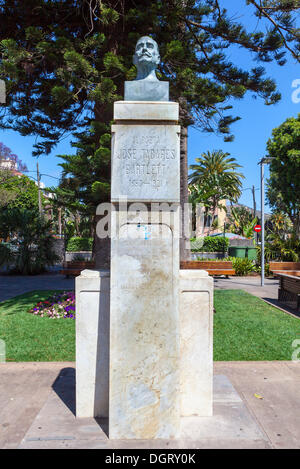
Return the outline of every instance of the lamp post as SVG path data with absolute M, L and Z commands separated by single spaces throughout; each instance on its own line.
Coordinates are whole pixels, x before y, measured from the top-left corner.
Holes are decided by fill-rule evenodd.
M 265 215 L 264 211 L 265 199 L 264 176 L 264 164 L 268 164 L 272 161 L 272 157 L 265 157 L 260 160 L 258 164 L 260 165 L 261 169 L 261 176 L 260 174 L 261 182 L 261 228 L 262 226 L 261 235 L 261 286 L 264 286 L 265 274 L 265 258 L 264 254 L 265 248 Z

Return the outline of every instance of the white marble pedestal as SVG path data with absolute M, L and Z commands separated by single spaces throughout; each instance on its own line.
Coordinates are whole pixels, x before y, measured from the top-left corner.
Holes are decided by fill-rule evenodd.
M 179 271 L 180 170 L 180 128 L 178 124 L 178 104 L 169 102 L 117 102 L 114 117 L 116 123 L 112 128 L 112 214 L 111 265 L 110 278 L 108 272 L 84 271 L 76 280 L 76 347 L 76 417 L 109 417 L 109 438 L 114 439 L 176 439 L 180 430 L 180 416 L 209 416 L 212 412 L 212 325 L 213 280 L 203 271 Z M 161 215 L 161 203 L 173 210 L 169 218 Z
M 108 417 L 109 365 L 109 321 L 110 299 L 110 275 L 109 271 L 84 270 L 76 280 L 76 417 Z
M 85 270 L 76 279 L 76 299 L 77 303 L 76 314 L 76 417 L 108 417 L 109 395 L 109 352 L 110 272 Z M 180 316 L 180 415 L 186 417 L 194 416 L 205 417 L 212 415 L 213 346 L 213 280 L 205 271 L 193 270 L 180 270 L 179 296 Z
M 196 270 L 180 270 L 180 383 L 181 405 L 181 416 L 192 416 L 207 417 L 212 416 L 213 410 L 213 305 L 213 278 L 209 276 L 206 271 Z
M 173 224 L 154 223 L 148 210 L 149 204 L 162 202 L 175 204 L 174 218 L 179 220 L 180 184 L 179 162 L 180 144 L 178 120 L 178 104 L 169 102 L 117 102 L 115 106 L 114 118 L 117 124 L 113 126 L 112 157 L 112 187 L 111 198 L 116 210 L 112 215 L 110 337 L 109 436 L 114 439 L 146 439 L 177 438 L 180 426 L 180 415 L 179 330 L 179 237 L 174 235 Z M 145 203 L 134 216 L 129 215 L 126 221 L 122 202 L 126 198 L 129 203 Z

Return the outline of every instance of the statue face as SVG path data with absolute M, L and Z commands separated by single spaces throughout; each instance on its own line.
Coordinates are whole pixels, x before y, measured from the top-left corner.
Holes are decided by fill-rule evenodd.
M 133 60 L 134 65 L 144 64 L 143 63 L 148 64 L 152 63 L 156 66 L 159 64 L 160 60 L 159 52 L 157 43 L 153 39 L 149 37 L 143 37 L 138 40 L 136 45 L 135 54 Z

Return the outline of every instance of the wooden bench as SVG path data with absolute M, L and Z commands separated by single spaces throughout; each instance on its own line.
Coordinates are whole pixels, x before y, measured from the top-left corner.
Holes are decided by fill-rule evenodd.
M 278 301 L 286 304 L 292 308 L 292 309 L 296 309 L 300 312 L 300 279 L 299 275 L 291 275 L 289 271 L 285 273 L 277 273 L 277 277 L 278 277 L 280 281 L 278 293 Z
M 270 271 L 275 275 L 273 276 L 277 276 L 277 274 L 284 273 L 295 276 L 300 276 L 300 262 L 270 262 Z
M 68 261 L 63 263 L 63 269 L 59 272 L 64 275 L 65 275 L 68 279 L 70 275 L 74 276 L 78 276 L 83 270 L 87 269 L 91 269 L 95 268 L 95 262 L 93 261 Z
M 213 276 L 224 275 L 228 278 L 229 275 L 235 275 L 235 270 L 232 265 L 232 261 L 183 261 L 179 264 L 181 269 L 195 269 L 204 270 L 208 272 L 208 274 Z

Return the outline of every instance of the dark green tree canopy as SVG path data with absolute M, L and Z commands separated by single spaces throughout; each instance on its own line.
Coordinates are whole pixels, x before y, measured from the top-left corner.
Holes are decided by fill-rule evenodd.
M 38 210 L 38 188 L 34 182 L 26 176 L 21 176 L 15 175 L 10 171 L 6 171 L 0 170 L 0 209 L 13 209 L 15 208 L 33 210 Z
M 0 78 L 5 80 L 7 87 L 7 104 L 2 107 L 1 126 L 19 131 L 23 135 L 34 135 L 39 137 L 34 154 L 48 153 L 65 133 L 88 127 L 93 119 L 108 123 L 112 116 L 112 102 L 123 95 L 123 81 L 135 77 L 135 68 L 132 64 L 132 55 L 137 38 L 141 35 L 150 34 L 159 42 L 162 60 L 160 67 L 161 78 L 171 81 L 171 97 L 181 103 L 181 120 L 184 125 L 194 124 L 207 131 L 218 131 L 224 133 L 227 139 L 231 139 L 230 126 L 238 117 L 230 115 L 227 100 L 231 97 L 241 98 L 249 90 L 262 97 L 268 105 L 275 102 L 280 98 L 273 80 L 264 77 L 264 68 L 258 65 L 249 70 L 244 70 L 230 59 L 232 45 L 244 48 L 252 54 L 253 61 L 266 62 L 276 60 L 279 65 L 283 65 L 285 52 L 289 50 L 295 58 L 299 59 L 299 37 L 294 20 L 294 14 L 299 5 L 298 0 L 287 2 L 245 0 L 250 15 L 257 15 L 261 30 L 248 31 L 242 24 L 232 19 L 223 7 L 223 0 L 192 1 L 188 0 L 143 1 L 135 0 L 106 1 L 94 0 L 0 0 L 0 41 L 1 53 Z
M 270 167 L 270 175 L 267 194 L 271 207 L 278 211 L 282 211 L 288 215 L 293 223 L 295 232 L 300 234 L 300 114 L 295 118 L 289 118 L 281 125 L 273 130 L 272 137 L 267 144 L 268 157 L 273 158 Z

